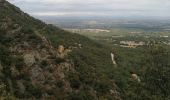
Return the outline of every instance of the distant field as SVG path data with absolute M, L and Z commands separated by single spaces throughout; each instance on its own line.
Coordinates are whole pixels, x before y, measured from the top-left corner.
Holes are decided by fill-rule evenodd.
M 170 25 L 169 20 L 144 20 L 122 20 L 102 19 L 98 19 L 88 20 L 90 19 L 82 20 L 73 20 L 72 18 L 72 20 L 61 22 L 62 21 L 58 21 L 58 25 L 68 31 L 79 34 L 83 35 L 92 39 L 113 47 L 114 46 L 127 47 L 132 48 L 145 45 L 150 41 L 152 41 L 162 43 L 168 45 L 170 44 Z
M 86 36 L 91 37 L 108 37 L 113 36 L 117 37 L 116 36 L 120 37 L 131 36 L 138 36 L 149 37 L 147 36 L 152 37 L 166 37 L 170 35 L 170 32 L 168 31 L 148 31 L 140 29 L 133 29 L 119 28 L 103 29 L 77 29 L 65 28 L 65 30 L 76 33 Z
M 125 47 L 132 48 L 145 45 L 149 42 L 147 41 L 155 41 L 168 45 L 170 45 L 170 32 L 168 31 L 149 31 L 142 29 L 123 28 L 119 28 L 103 29 L 72 29 L 68 28 L 64 30 L 66 30 L 71 32 L 80 34 L 90 38 L 96 40 L 100 42 L 105 43 L 108 45 L 114 46 L 115 45 L 119 45 L 121 47 Z M 141 42 L 142 44 L 142 45 L 140 44 Z

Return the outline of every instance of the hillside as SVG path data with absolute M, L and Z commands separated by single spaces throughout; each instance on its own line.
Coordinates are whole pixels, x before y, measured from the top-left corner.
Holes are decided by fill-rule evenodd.
M 64 100 L 62 99 L 70 100 L 101 100 L 105 99 L 110 100 L 121 100 L 121 98 L 114 80 L 110 79 L 107 73 L 112 71 L 115 67 L 112 63 L 110 56 L 110 49 L 98 43 L 83 36 L 68 32 L 56 27 L 52 25 L 48 25 L 34 18 L 23 12 L 18 8 L 8 2 L 4 0 L 0 0 L 0 83 L 4 90 L 0 92 L 1 98 L 5 98 L 12 99 L 16 98 L 21 99 L 51 99 Z
M 157 38 L 151 37 L 147 39 L 144 39 L 147 44 L 135 47 L 136 48 L 125 48 L 118 45 L 114 45 L 113 38 L 108 38 L 113 35 L 100 33 L 101 36 L 99 40 L 92 40 L 76 33 L 71 33 L 60 28 L 45 23 L 23 12 L 17 7 L 4 0 L 0 0 L 0 100 L 19 100 L 17 99 L 26 100 L 79 100 L 169 100 L 170 96 L 170 73 L 169 75 L 170 67 L 170 49 L 169 45 L 166 45 L 164 40 L 168 41 L 169 38 L 160 38 L 160 34 L 165 32 L 157 33 L 158 37 Z M 116 39 L 119 41 L 126 40 L 131 40 L 142 41 L 143 37 L 130 36 L 127 32 L 126 37 Z M 116 36 L 122 34 L 123 36 L 123 30 L 120 29 L 120 31 L 116 31 Z M 100 41 L 100 39 L 106 39 L 107 41 Z M 144 36 L 149 34 L 144 32 Z M 156 36 L 153 32 L 151 36 Z M 106 38 L 102 36 L 110 35 Z

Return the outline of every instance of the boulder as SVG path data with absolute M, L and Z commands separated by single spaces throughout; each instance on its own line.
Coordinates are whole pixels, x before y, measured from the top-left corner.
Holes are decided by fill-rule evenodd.
M 138 75 L 136 74 L 132 74 L 131 76 L 133 80 L 140 82 L 141 82 L 141 81 Z
M 58 57 L 64 59 L 68 54 L 69 53 L 73 51 L 70 49 L 64 49 L 66 48 L 62 45 L 59 45 L 58 50 L 57 48 L 58 56 Z
M 25 54 L 23 58 L 24 58 L 24 62 L 27 66 L 31 66 L 35 63 L 35 59 L 33 54 Z
M 58 51 L 60 54 L 64 53 L 65 48 L 64 47 L 63 45 L 59 45 L 58 50 Z

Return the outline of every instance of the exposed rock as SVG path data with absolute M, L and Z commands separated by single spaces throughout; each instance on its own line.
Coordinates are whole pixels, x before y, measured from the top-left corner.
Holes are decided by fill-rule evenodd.
M 44 80 L 45 78 L 43 74 L 43 70 L 39 67 L 37 66 L 33 66 L 35 67 L 31 69 L 31 78 L 34 79 Z
M 84 46 L 82 44 L 78 43 L 74 43 L 74 46 L 71 46 L 72 49 L 80 49 Z
M 79 48 L 82 48 L 82 44 L 78 44 Z
M 23 42 L 25 43 L 23 44 L 25 47 L 29 47 L 30 46 L 27 42 Z
M 66 63 L 60 63 L 62 64 L 58 65 L 57 70 L 56 69 L 54 73 L 57 78 L 64 79 L 65 77 L 65 73 L 69 72 L 70 71 L 74 71 L 74 69 L 70 63 L 64 62 Z
M 40 61 L 46 59 L 46 56 L 45 58 L 46 55 L 43 57 L 43 53 L 42 55 L 37 51 L 35 51 L 34 53 L 33 51 L 34 58 L 39 60 Z M 44 53 L 45 54 L 47 53 Z
M 15 68 L 15 66 L 14 66 L 12 67 L 11 68 L 11 75 L 14 77 L 16 77 L 20 75 L 19 71 Z
M 67 53 L 69 53 L 73 50 L 69 49 L 64 49 L 66 48 L 62 45 L 59 45 L 57 50 L 58 54 L 59 57 L 63 59 L 64 58 L 69 54 Z
M 5 29 L 9 28 L 8 27 L 7 23 L 3 23 L 0 28 Z
M 11 31 L 12 35 L 13 34 L 20 31 L 22 28 L 23 27 L 19 27 L 16 29 Z
M 51 49 L 54 47 L 52 46 L 50 41 L 44 36 L 40 35 L 41 38 L 44 43 L 45 43 L 46 47 L 50 48 Z
M 111 54 L 111 59 L 114 65 L 116 65 L 115 56 L 112 52 Z
M 60 54 L 64 53 L 65 48 L 64 47 L 63 45 L 59 45 L 58 50 L 58 51 Z
M 70 71 L 74 72 L 76 70 L 72 67 L 74 66 L 70 63 L 72 62 L 64 62 L 66 63 L 61 63 L 60 65 L 63 71 L 64 70 L 66 72 Z
M 25 92 L 25 87 L 22 81 L 20 79 L 18 82 L 17 80 L 17 85 L 19 89 L 20 92 L 23 93 Z
M 110 94 L 114 96 L 114 99 L 112 100 L 122 100 L 120 97 L 119 91 L 118 93 L 117 90 L 113 89 L 112 89 L 110 90 Z
M 73 51 L 70 49 L 65 49 L 64 53 L 67 55 L 69 53 Z
M 27 66 L 31 66 L 35 63 L 35 59 L 33 54 L 29 53 L 31 54 L 25 54 L 24 57 L 24 62 Z
M 140 82 L 141 82 L 141 81 L 138 75 L 136 74 L 132 74 L 131 76 L 133 80 Z

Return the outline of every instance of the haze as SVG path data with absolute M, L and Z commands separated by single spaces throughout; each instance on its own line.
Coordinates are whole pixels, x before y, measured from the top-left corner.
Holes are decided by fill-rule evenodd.
M 150 17 L 159 18 L 166 18 L 170 17 L 169 8 L 170 10 L 170 1 L 168 0 L 40 0 L 7 0 L 10 2 L 21 8 L 23 10 L 33 16 L 38 17 L 85 17 L 138 17 L 140 18 L 145 17 L 152 18 Z

